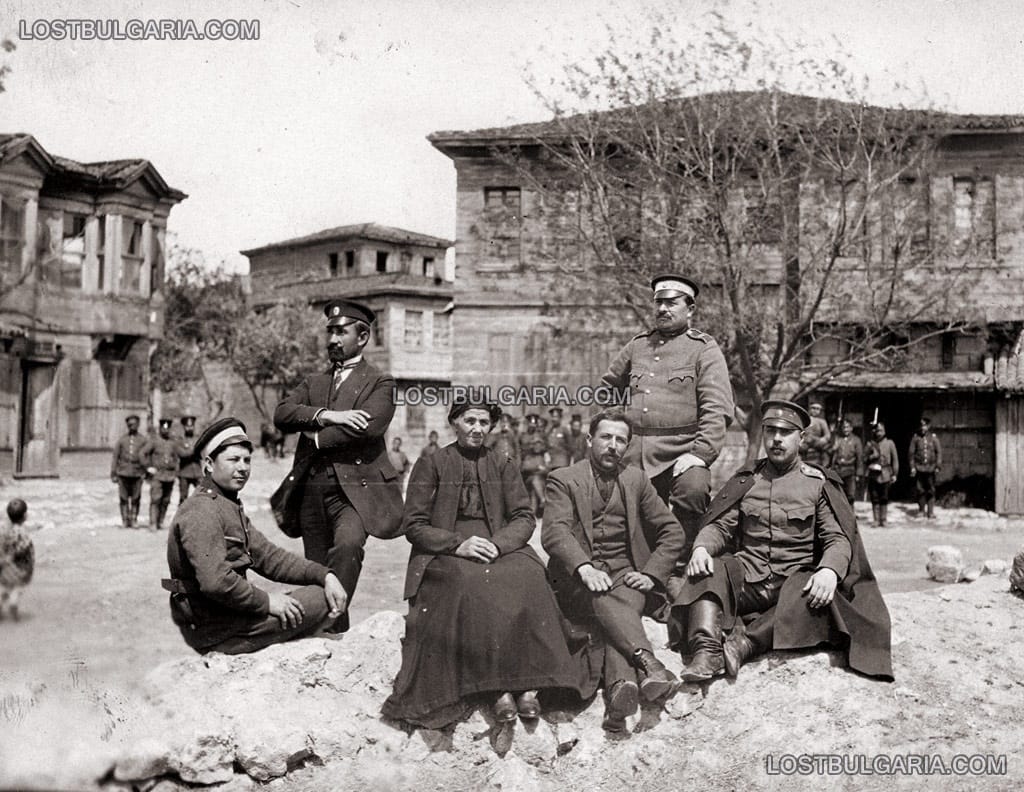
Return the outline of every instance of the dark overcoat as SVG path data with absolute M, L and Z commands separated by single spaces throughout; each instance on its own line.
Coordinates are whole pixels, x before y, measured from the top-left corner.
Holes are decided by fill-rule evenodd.
M 298 517 L 305 479 L 314 463 L 331 464 L 341 489 L 360 517 L 367 533 L 378 538 L 393 538 L 401 534 L 403 503 L 399 477 L 388 457 L 384 437 L 395 411 L 394 398 L 395 380 L 363 359 L 332 396 L 333 371 L 309 377 L 279 403 L 274 414 L 274 424 L 283 432 L 317 433 L 317 441 L 304 434 L 300 435 L 295 453 L 293 468 L 271 498 L 272 511 L 280 529 L 290 537 L 302 535 Z M 361 433 L 339 426 L 321 427 L 314 418 L 321 409 L 340 410 L 364 409 L 370 415 L 369 426 Z
M 850 668 L 867 675 L 893 679 L 891 656 L 891 624 L 889 614 L 866 555 L 857 527 L 855 514 L 842 490 L 842 481 L 833 470 L 822 469 L 826 476 L 824 491 L 828 502 L 851 545 L 851 559 L 847 573 L 839 583 L 836 594 L 828 608 L 810 609 L 801 590 L 814 570 L 810 569 L 791 575 L 783 586 L 776 607 L 773 648 L 779 650 L 813 647 L 829 640 L 837 631 L 848 639 L 848 661 Z M 702 523 L 702 528 L 736 506 L 754 483 L 753 469 L 744 469 L 734 475 L 712 501 Z M 685 631 L 677 626 L 673 632 L 685 635 Z M 762 459 L 756 463 L 754 470 L 767 462 Z

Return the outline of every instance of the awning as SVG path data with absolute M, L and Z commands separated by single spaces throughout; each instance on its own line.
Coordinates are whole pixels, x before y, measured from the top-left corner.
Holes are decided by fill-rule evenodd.
M 994 375 L 980 372 L 946 371 L 936 372 L 848 372 L 834 378 L 815 390 L 826 392 L 855 391 L 964 391 L 992 390 L 995 386 Z

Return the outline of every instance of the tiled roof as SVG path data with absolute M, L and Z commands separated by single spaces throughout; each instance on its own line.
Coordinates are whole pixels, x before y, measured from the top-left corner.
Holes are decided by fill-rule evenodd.
M 500 142 L 524 142 L 557 139 L 577 129 L 582 131 L 597 118 L 604 124 L 614 124 L 620 117 L 625 124 L 634 113 L 646 109 L 657 110 L 657 103 L 640 108 L 619 108 L 591 114 L 580 114 L 547 121 L 465 131 L 455 130 L 433 132 L 427 139 L 439 148 L 449 145 L 492 144 Z M 784 93 L 770 94 L 766 92 L 737 91 L 709 94 L 664 101 L 664 105 L 674 105 L 671 112 L 683 112 L 688 105 L 711 102 L 729 102 L 739 109 L 745 104 L 776 100 L 792 125 L 803 125 L 825 109 L 847 108 L 856 109 L 858 105 L 831 99 Z M 907 128 L 936 129 L 951 131 L 1001 131 L 1024 128 L 1024 115 L 995 115 L 961 114 L 919 109 L 899 109 L 867 106 L 866 111 L 889 115 L 889 123 L 903 125 Z
M 311 304 L 317 304 L 340 298 L 364 298 L 379 295 L 402 295 L 412 297 L 423 297 L 452 299 L 455 285 L 450 281 L 406 273 L 381 273 L 350 278 L 329 277 L 298 282 L 271 289 L 256 287 L 253 294 L 253 302 L 258 305 L 293 299 L 308 299 Z
M 959 391 L 992 390 L 993 386 L 993 376 L 979 371 L 895 372 L 848 372 L 833 378 L 818 388 L 823 391 L 843 391 L 856 390 L 889 391 L 924 390 Z
M 187 197 L 185 193 L 168 185 L 147 159 L 131 159 L 86 163 L 51 154 L 41 147 L 31 135 L 24 133 L 0 133 L 0 165 L 6 158 L 20 155 L 25 149 L 31 147 L 44 161 L 47 178 L 63 181 L 82 182 L 88 188 L 104 190 L 121 190 L 146 174 L 154 189 L 166 197 L 179 201 Z
M 241 251 L 242 255 L 249 256 L 274 250 L 307 246 L 325 242 L 342 241 L 352 239 L 363 239 L 386 242 L 402 245 L 413 245 L 446 249 L 454 245 L 453 241 L 403 229 L 371 223 L 346 225 L 324 230 L 308 235 L 290 239 L 247 250 Z

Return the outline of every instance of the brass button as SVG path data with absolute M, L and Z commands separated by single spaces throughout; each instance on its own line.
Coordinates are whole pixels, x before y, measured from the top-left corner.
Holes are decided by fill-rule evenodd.
M 361 486 L 365 487 L 366 485 L 367 487 L 367 483 L 366 479 L 362 479 L 361 482 Z
M 360 459 L 356 459 L 355 462 L 356 465 L 360 465 L 362 462 L 362 460 Z

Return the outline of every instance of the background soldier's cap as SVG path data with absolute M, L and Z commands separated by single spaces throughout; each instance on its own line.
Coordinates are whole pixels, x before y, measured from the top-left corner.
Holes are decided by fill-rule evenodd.
M 161 428 L 165 427 L 170 428 L 174 421 L 170 418 L 160 418 L 158 422 Z
M 538 414 L 534 413 L 530 413 L 525 416 L 525 421 L 532 423 L 538 422 L 540 418 Z
M 251 451 L 254 447 L 247 435 L 245 425 L 235 417 L 227 417 L 214 422 L 208 426 L 200 435 L 195 444 L 196 456 L 201 459 L 209 456 L 219 449 L 227 445 L 239 444 L 244 445 Z
M 675 298 L 686 295 L 695 301 L 700 290 L 698 284 L 694 281 L 681 275 L 670 273 L 664 273 L 656 276 L 652 279 L 651 284 L 655 299 L 664 298 Z
M 811 421 L 810 416 L 804 408 L 797 404 L 786 400 L 767 400 L 761 404 L 762 424 L 766 426 L 789 428 L 794 428 L 800 430 L 807 428 Z
M 582 422 L 582 415 L 578 413 L 575 413 L 571 414 L 570 420 L 574 422 L 577 421 Z
M 135 414 L 131 414 L 131 415 L 126 416 L 125 421 L 126 423 L 133 420 L 138 422 L 141 420 L 140 419 L 139 415 Z
M 194 425 L 196 421 L 196 415 L 184 415 L 180 417 L 180 422 L 183 426 L 187 426 Z
M 818 407 L 819 408 L 824 409 L 823 404 L 819 401 L 812 401 L 808 404 L 810 408 Z
M 358 302 L 347 300 L 334 300 L 327 303 L 324 307 L 324 312 L 327 319 L 327 327 L 348 325 L 355 321 L 361 321 L 371 325 L 375 320 L 375 312 L 368 307 Z
M 564 412 L 563 408 L 557 406 L 553 406 L 548 409 L 548 413 L 553 416 L 557 413 L 560 418 Z

